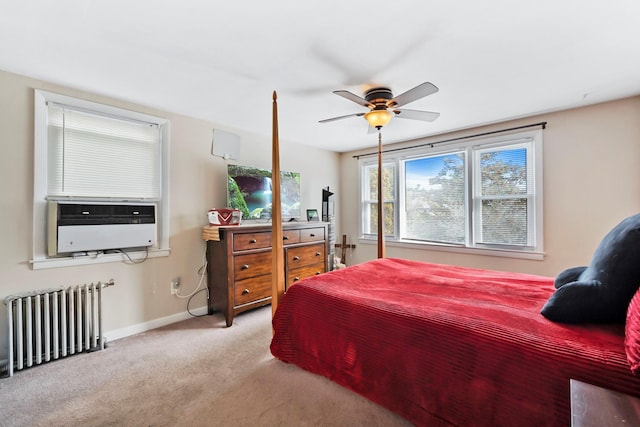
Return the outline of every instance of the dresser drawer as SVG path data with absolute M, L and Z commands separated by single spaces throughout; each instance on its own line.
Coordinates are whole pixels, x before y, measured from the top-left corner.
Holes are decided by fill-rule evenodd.
M 234 278 L 236 281 L 258 276 L 270 274 L 272 269 L 272 251 L 267 251 L 265 252 L 254 253 L 235 256 L 233 260 L 234 266 Z
M 287 269 L 291 270 L 299 267 L 322 262 L 324 263 L 324 244 L 315 244 L 313 245 L 301 246 L 293 248 L 286 248 L 286 255 Z
M 239 251 L 255 249 L 267 248 L 271 246 L 271 232 L 257 232 L 253 233 L 239 233 L 233 235 L 233 251 Z
M 284 245 L 288 245 L 295 244 L 300 242 L 300 230 L 283 230 L 283 243 Z
M 286 283 L 287 287 L 291 286 L 298 281 L 308 277 L 314 276 L 325 272 L 324 262 L 319 262 L 321 263 L 314 264 L 291 270 L 288 272 L 287 277 Z
M 325 241 L 325 227 L 319 227 L 317 228 L 309 228 L 300 230 L 300 241 L 302 242 Z
M 234 304 L 236 307 L 241 305 L 251 303 L 271 296 L 272 292 L 272 276 L 270 275 L 261 276 L 244 280 L 236 281 L 235 285 L 234 296 L 235 297 Z

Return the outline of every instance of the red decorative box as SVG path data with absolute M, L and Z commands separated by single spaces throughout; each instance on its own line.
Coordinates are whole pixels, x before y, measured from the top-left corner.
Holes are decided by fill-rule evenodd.
M 212 209 L 208 211 L 208 218 L 209 224 L 213 226 L 232 225 L 239 225 L 242 219 L 242 213 L 240 210 L 236 209 L 220 208 L 222 209 Z

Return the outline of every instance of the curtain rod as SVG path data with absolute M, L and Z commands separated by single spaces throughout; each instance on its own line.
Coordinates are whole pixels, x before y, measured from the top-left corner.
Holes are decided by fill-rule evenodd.
M 405 147 L 385 150 L 382 151 L 382 153 L 386 153 L 405 150 L 427 146 L 433 147 L 435 145 L 447 142 L 451 142 L 461 140 L 505 132 L 538 126 L 540 126 L 545 130 L 547 122 L 546 121 L 515 127 L 493 131 L 486 132 L 477 134 L 459 137 L 444 140 Z M 378 151 L 369 153 L 354 155 L 353 158 L 358 159 L 361 157 L 369 156 L 378 154 Z

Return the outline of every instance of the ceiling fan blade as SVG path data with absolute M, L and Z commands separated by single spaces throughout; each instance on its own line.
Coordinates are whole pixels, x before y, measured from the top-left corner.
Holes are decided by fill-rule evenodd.
M 407 104 L 416 100 L 427 96 L 437 92 L 439 90 L 436 86 L 429 82 L 425 82 L 399 95 L 392 99 L 387 103 L 388 107 L 399 107 Z
M 363 98 L 345 90 L 337 90 L 332 92 L 337 95 L 345 98 L 365 107 L 369 108 L 373 108 L 373 105 Z
M 417 110 L 403 109 L 397 109 L 393 111 L 398 118 L 403 118 L 416 120 L 427 121 L 431 122 L 437 119 L 440 115 L 440 113 L 434 112 Z
M 355 117 L 362 116 L 366 113 L 363 112 L 361 113 L 357 113 L 346 115 L 335 117 L 327 119 L 320 120 L 319 123 L 324 123 L 351 117 Z

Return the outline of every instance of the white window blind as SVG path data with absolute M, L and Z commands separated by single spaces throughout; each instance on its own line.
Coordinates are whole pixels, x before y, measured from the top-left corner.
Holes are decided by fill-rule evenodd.
M 48 155 L 47 159 L 47 193 L 49 198 L 93 198 L 158 200 L 161 196 L 161 128 L 156 124 L 105 115 L 97 112 L 81 110 L 49 102 L 47 106 Z
M 531 141 L 520 144 L 514 144 L 504 147 L 482 149 L 476 150 L 477 172 L 476 188 L 477 192 L 475 197 L 478 226 L 476 228 L 476 242 L 486 244 L 496 244 L 522 246 L 533 246 L 531 228 L 533 224 L 532 212 L 533 194 L 532 178 L 533 174 L 530 161 Z

